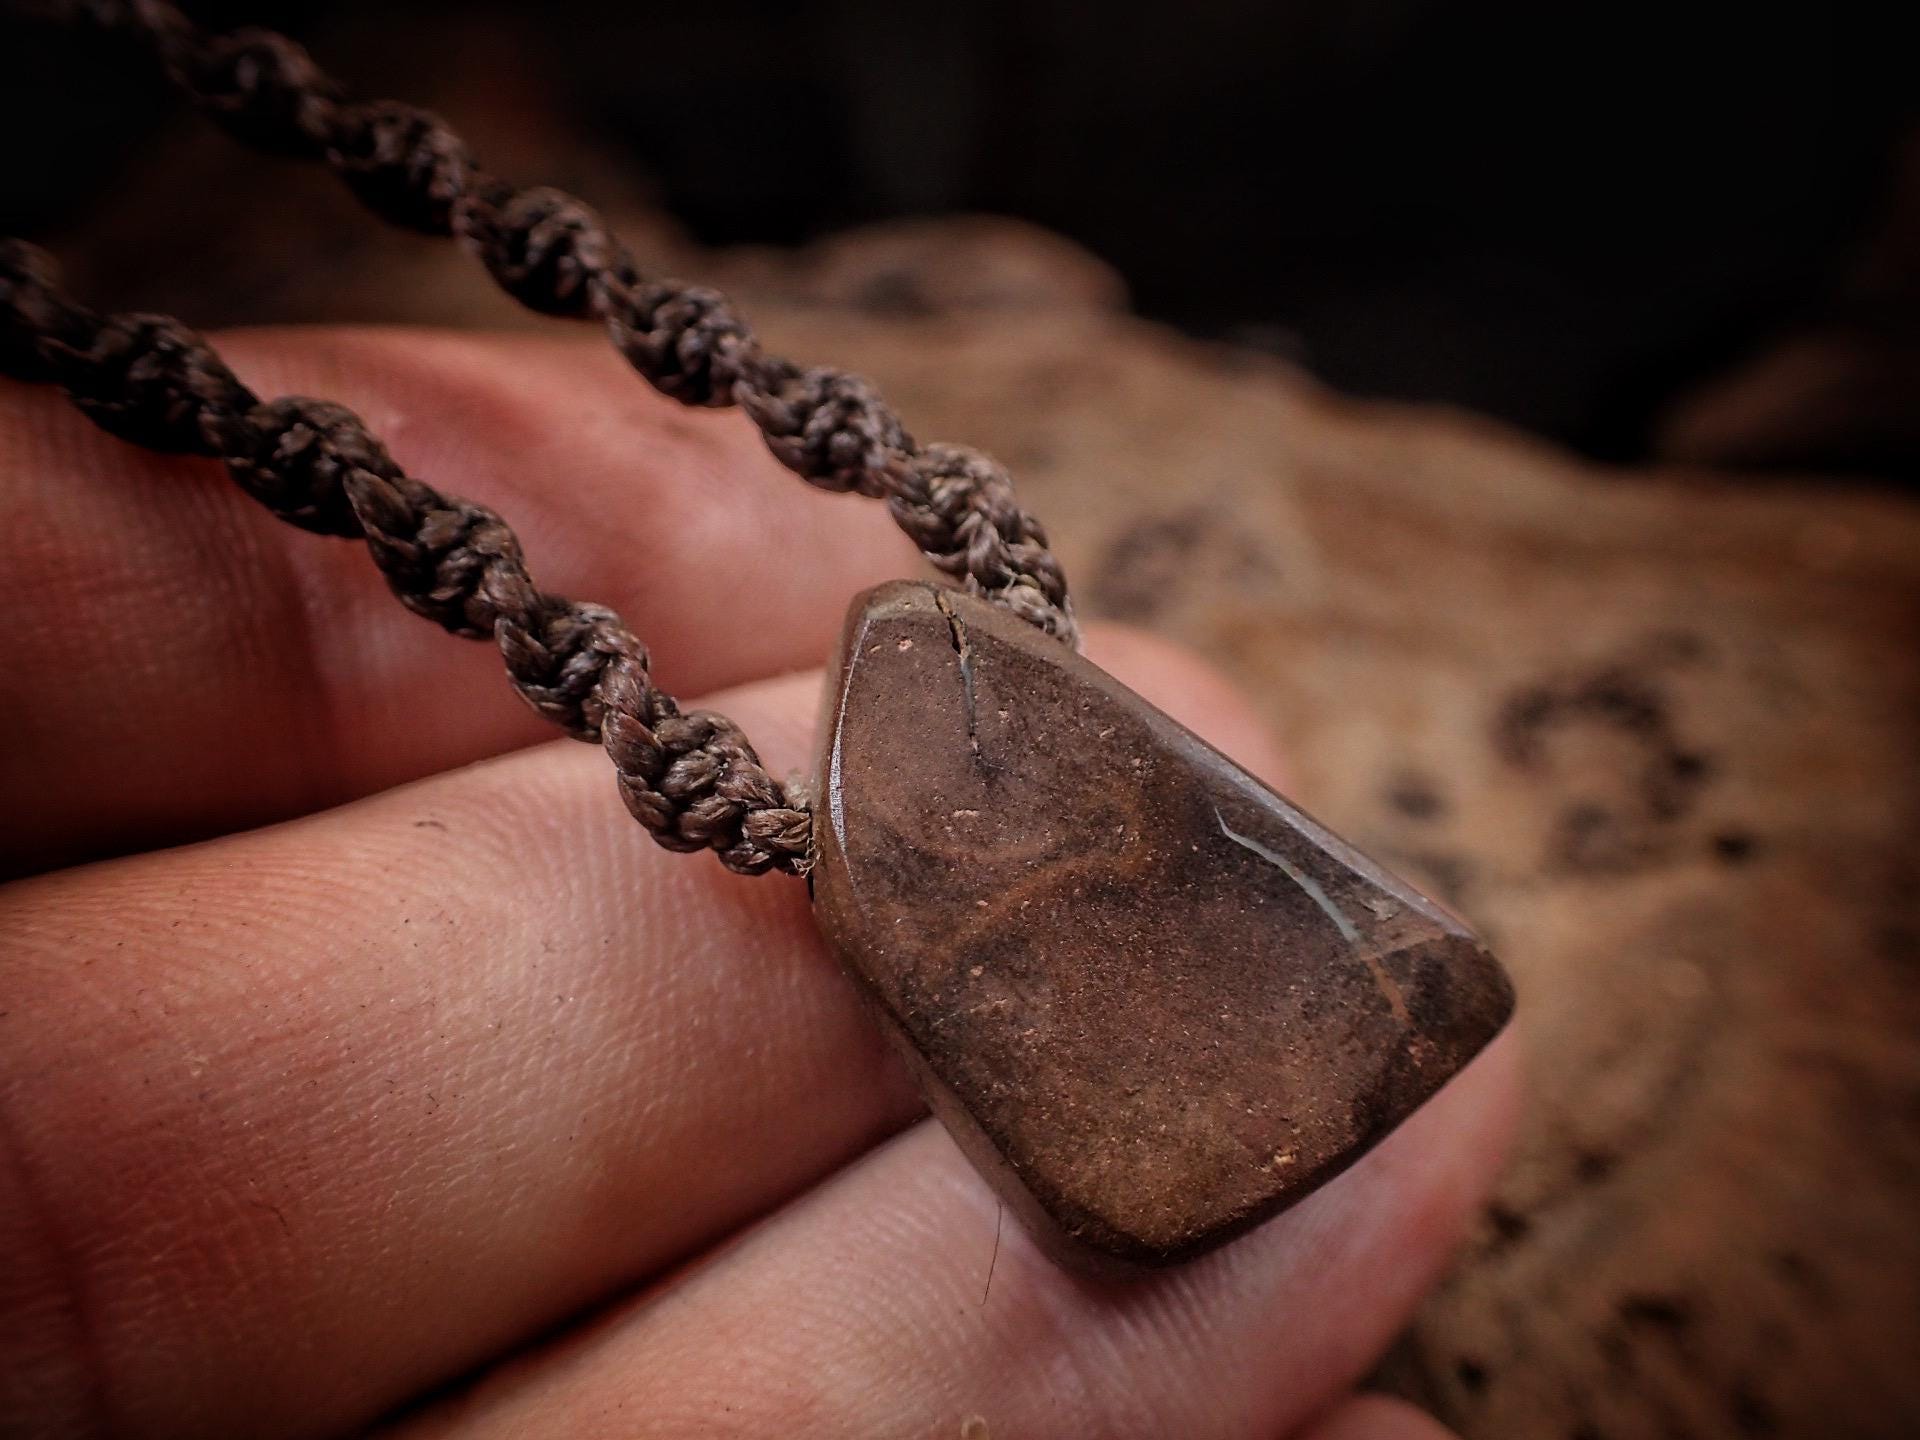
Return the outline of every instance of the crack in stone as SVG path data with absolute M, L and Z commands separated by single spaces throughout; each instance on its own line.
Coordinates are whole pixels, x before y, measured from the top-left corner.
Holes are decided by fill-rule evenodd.
M 970 747 L 976 758 L 981 756 L 976 724 L 976 700 L 971 648 L 964 625 L 944 594 L 936 590 L 934 599 L 947 621 L 951 642 L 957 655 L 962 685 L 963 710 L 966 730 Z

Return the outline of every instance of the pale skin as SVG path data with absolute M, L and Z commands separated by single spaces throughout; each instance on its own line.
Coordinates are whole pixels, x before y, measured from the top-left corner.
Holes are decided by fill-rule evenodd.
M 157 459 L 98 432 L 52 391 L 0 383 L 0 496 L 11 618 L 0 630 L 0 763 L 7 806 L 0 894 L 0 1431 L 63 1434 L 319 1436 L 385 1426 L 407 1436 L 1233 1437 L 1418 1440 L 1446 1433 L 1414 1408 L 1353 1391 L 1438 1275 L 1489 1186 L 1513 1119 L 1514 1047 L 1504 1038 L 1368 1159 L 1296 1209 L 1203 1261 L 1130 1285 L 1073 1280 L 1045 1262 L 923 1110 L 812 930 L 803 885 L 659 850 L 621 808 L 604 755 L 551 734 L 511 693 L 488 646 L 455 640 L 398 607 L 357 543 L 315 538 L 274 521 L 205 461 Z M 814 492 L 775 465 L 740 416 L 690 412 L 654 395 L 596 345 L 313 331 L 223 337 L 220 348 L 258 392 L 320 394 L 356 407 L 414 474 L 504 513 L 545 586 L 613 605 L 650 644 L 667 688 L 738 718 L 777 774 L 808 767 L 820 666 L 855 592 L 919 569 L 880 505 Z M 1200 662 L 1144 635 L 1094 628 L 1089 655 L 1251 768 L 1281 778 L 1273 743 L 1246 703 Z

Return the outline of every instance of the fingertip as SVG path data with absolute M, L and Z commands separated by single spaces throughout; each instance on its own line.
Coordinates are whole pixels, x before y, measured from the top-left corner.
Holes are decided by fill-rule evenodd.
M 1100 623 L 1087 629 L 1085 651 L 1088 658 L 1269 784 L 1284 790 L 1288 780 L 1287 768 L 1271 728 L 1244 692 L 1212 663 L 1184 647 L 1153 633 L 1125 626 Z
M 1489 1118 L 1489 1131 L 1497 1143 L 1496 1159 L 1504 1159 L 1518 1125 L 1523 1105 L 1525 1064 L 1522 1033 L 1516 1016 L 1461 1075 L 1481 1087 Z
M 1520 1108 L 1519 1051 L 1511 1024 L 1354 1170 L 1352 1181 L 1377 1196 L 1394 1195 L 1388 1207 L 1400 1211 L 1394 1245 L 1411 1269 L 1437 1275 L 1469 1230 L 1505 1163 L 1517 1126 Z M 1328 1188 L 1337 1194 L 1350 1180 L 1343 1176 Z

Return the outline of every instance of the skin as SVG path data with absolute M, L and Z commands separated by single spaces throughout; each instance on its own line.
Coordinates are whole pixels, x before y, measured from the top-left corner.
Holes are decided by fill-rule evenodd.
M 10 818 L 1 845 L 0 1071 L 0 1429 L 48 1434 L 323 1436 L 383 1424 L 412 1437 L 551 1435 L 1431 1437 L 1445 1432 L 1402 1403 L 1350 1394 L 1431 1283 L 1488 1187 L 1513 1119 L 1514 1047 L 1503 1039 L 1368 1159 L 1298 1208 L 1203 1261 L 1132 1284 L 1089 1284 L 1049 1267 L 998 1209 L 885 1053 L 811 929 L 802 885 L 659 850 L 621 810 L 602 754 L 551 735 L 510 693 L 488 646 L 455 641 L 396 606 L 358 545 L 301 534 L 254 506 L 209 462 L 154 458 L 97 432 L 52 392 L 0 383 L 0 509 L 15 616 L 0 632 L 0 762 Z M 777 467 L 740 416 L 690 412 L 652 394 L 599 347 L 412 334 L 307 332 L 227 336 L 222 351 L 259 393 L 319 393 L 358 408 L 410 470 L 505 513 L 547 585 L 614 605 L 651 643 L 662 683 L 741 720 L 777 774 L 808 765 L 821 662 L 855 591 L 918 570 L 881 507 L 813 492 Z M 1281 763 L 1248 705 L 1196 660 L 1140 635 L 1096 629 L 1088 652 L 1147 697 L 1269 777 Z

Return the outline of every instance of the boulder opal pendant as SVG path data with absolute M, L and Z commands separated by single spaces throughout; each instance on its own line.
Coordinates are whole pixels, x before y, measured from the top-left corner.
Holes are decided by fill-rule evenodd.
M 965 594 L 921 583 L 893 583 L 862 595 L 849 618 L 826 719 L 812 884 L 819 924 L 917 1072 L 934 1109 L 1014 1211 L 1059 1261 L 1085 1270 L 1171 1263 L 1214 1247 L 1302 1197 L 1360 1157 L 1482 1049 L 1509 1018 L 1513 995 L 1501 967 L 1461 924 L 1093 665 L 1007 613 Z

